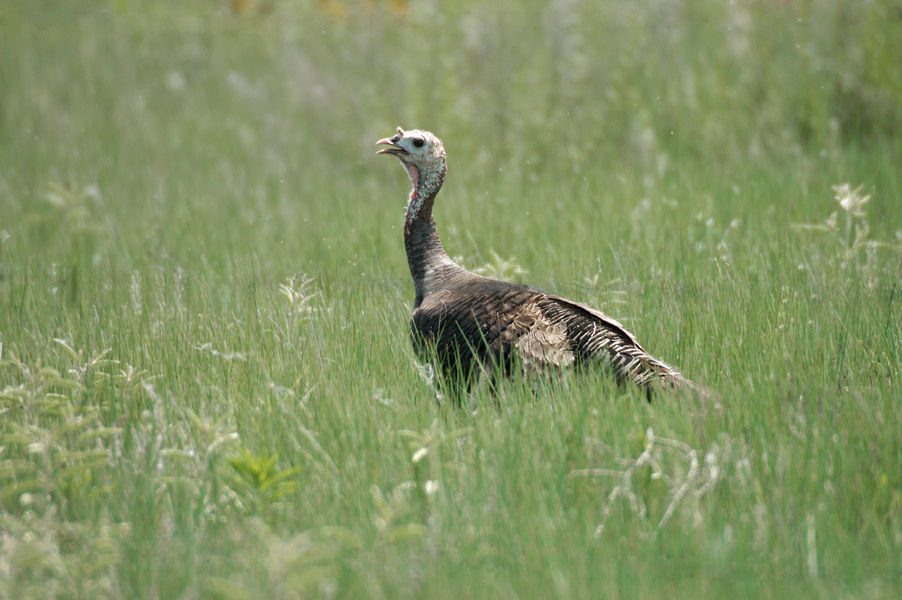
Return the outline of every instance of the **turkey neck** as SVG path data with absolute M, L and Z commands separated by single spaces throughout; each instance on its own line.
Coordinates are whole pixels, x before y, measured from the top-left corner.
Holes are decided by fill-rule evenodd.
M 432 214 L 434 200 L 443 183 L 446 170 L 443 158 L 440 164 L 436 169 L 424 172 L 416 172 L 416 177 L 412 177 L 414 184 L 407 210 L 404 228 L 405 247 L 409 266 L 416 292 L 415 307 L 420 305 L 425 295 L 432 291 L 436 283 L 440 284 L 451 271 L 462 269 L 449 258 L 441 243 Z

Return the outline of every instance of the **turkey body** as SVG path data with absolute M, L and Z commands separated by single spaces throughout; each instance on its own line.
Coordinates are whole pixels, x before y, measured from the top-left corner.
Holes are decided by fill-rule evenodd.
M 650 355 L 620 323 L 598 310 L 528 286 L 485 278 L 468 271 L 450 259 L 442 247 L 432 216 L 432 206 L 446 174 L 445 153 L 441 141 L 429 132 L 417 130 L 405 131 L 399 128 L 396 135 L 377 142 L 391 147 L 379 152 L 396 156 L 405 167 L 413 183 L 404 224 L 405 246 L 415 289 L 415 303 L 410 325 L 413 344 L 420 357 L 432 360 L 439 366 L 446 382 L 452 382 L 467 390 L 482 373 L 508 375 L 516 368 L 527 374 L 556 372 L 569 368 L 594 366 L 611 371 L 620 383 L 630 382 L 646 390 L 672 388 L 705 389 L 686 378 L 675 369 Z

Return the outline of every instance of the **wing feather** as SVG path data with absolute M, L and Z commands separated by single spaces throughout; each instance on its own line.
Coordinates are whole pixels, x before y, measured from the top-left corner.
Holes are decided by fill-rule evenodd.
M 558 371 L 577 364 L 603 363 L 609 365 L 619 380 L 632 382 L 642 387 L 698 387 L 672 367 L 650 355 L 622 324 L 597 309 L 525 286 L 485 279 L 474 275 L 472 279 L 455 286 L 453 291 L 431 293 L 414 312 L 411 323 L 415 347 L 420 351 L 429 348 L 434 350 L 446 371 L 453 370 L 469 375 L 477 364 L 496 364 L 507 370 L 515 356 L 527 373 Z
M 634 336 L 617 321 L 600 311 L 579 303 L 548 294 L 540 304 L 540 308 L 548 320 L 566 328 L 568 338 L 578 361 L 585 362 L 600 360 L 609 364 L 619 379 L 633 382 L 642 387 L 657 386 L 672 387 L 685 385 L 688 381 L 677 370 L 649 354 L 639 343 Z

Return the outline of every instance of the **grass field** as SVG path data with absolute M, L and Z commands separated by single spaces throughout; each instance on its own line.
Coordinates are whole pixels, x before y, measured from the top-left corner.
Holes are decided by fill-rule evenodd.
M 501 2 L 493 9 L 476 2 L 238 0 L 59 2 L 0 2 L 0 548 L 0 598 L 894 598 L 902 594 L 902 256 L 902 21 L 893 2 Z M 375 156 L 374 142 L 399 126 L 431 129 L 445 141 L 450 172 L 435 211 L 445 248 L 467 267 L 526 282 L 599 307 L 626 324 L 650 351 L 720 393 L 720 402 L 660 396 L 652 403 L 598 374 L 541 383 L 516 380 L 472 395 L 475 412 L 441 402 L 410 348 L 406 325 L 413 297 L 400 231 L 409 182 L 394 160 Z

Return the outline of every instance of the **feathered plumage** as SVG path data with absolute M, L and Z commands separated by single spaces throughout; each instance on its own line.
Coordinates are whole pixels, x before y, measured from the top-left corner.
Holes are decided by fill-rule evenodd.
M 614 319 L 595 309 L 528 286 L 489 279 L 468 271 L 450 259 L 441 244 L 432 215 L 433 203 L 446 175 L 445 153 L 441 141 L 429 131 L 397 129 L 397 135 L 377 141 L 377 145 L 390 145 L 378 153 L 395 155 L 405 167 L 413 183 L 404 224 L 405 247 L 416 293 L 411 329 L 414 346 L 420 355 L 435 358 L 447 379 L 464 381 L 467 386 L 483 368 L 507 374 L 516 363 L 527 373 L 555 371 L 570 367 L 600 364 L 607 366 L 621 382 L 631 382 L 650 392 L 652 388 L 686 388 L 700 391 L 704 389 L 687 379 L 675 369 L 647 353 L 630 332 Z

